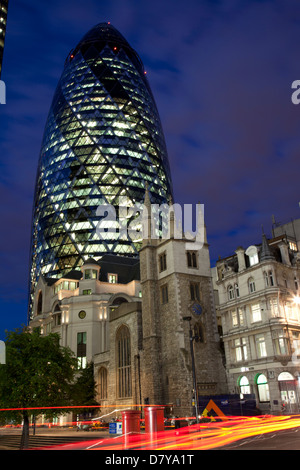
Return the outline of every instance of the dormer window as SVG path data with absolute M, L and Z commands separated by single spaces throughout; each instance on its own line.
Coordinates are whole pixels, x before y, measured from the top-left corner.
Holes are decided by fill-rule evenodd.
M 117 274 L 108 274 L 108 281 L 109 283 L 113 283 L 114 284 L 118 282 L 118 278 Z
M 256 246 L 252 245 L 247 249 L 245 253 L 249 258 L 250 267 L 256 264 L 258 264 L 259 260 L 258 255 L 258 251 Z
M 84 272 L 84 279 L 97 279 L 97 270 L 91 269 L 86 269 Z

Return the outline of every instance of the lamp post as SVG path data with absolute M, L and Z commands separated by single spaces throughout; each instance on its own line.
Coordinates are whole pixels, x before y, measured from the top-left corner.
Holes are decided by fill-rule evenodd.
M 198 408 L 198 400 L 197 383 L 196 379 L 195 362 L 194 355 L 193 342 L 196 338 L 196 336 L 193 336 L 191 325 L 191 316 L 187 316 L 182 318 L 184 319 L 182 320 L 189 321 L 189 335 L 190 347 L 192 362 L 193 381 L 194 391 L 195 406 L 196 420 L 197 424 L 199 423 Z

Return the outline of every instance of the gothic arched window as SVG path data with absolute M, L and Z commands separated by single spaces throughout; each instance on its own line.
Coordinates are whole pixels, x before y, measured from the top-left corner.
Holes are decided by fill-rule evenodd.
M 98 394 L 99 400 L 102 400 L 107 399 L 107 370 L 105 367 L 101 367 L 98 373 Z
M 131 378 L 131 349 L 130 332 L 127 326 L 123 325 L 118 330 L 116 336 L 116 344 L 117 352 L 116 350 L 117 364 L 117 394 L 119 398 L 129 397 L 132 395 Z
M 37 307 L 37 315 L 40 315 L 42 312 L 42 292 L 40 291 L 38 296 Z

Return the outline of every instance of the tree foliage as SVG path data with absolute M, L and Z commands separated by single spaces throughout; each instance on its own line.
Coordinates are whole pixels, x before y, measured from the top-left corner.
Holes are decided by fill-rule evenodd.
M 72 386 L 76 370 L 77 362 L 71 350 L 60 346 L 58 335 L 52 333 L 46 336 L 42 336 L 37 328 L 32 332 L 28 329 L 7 332 L 6 345 L 6 365 L 0 365 L 0 402 L 1 408 L 23 408 L 19 415 L 25 425 L 28 421 L 28 413 L 37 415 L 43 413 L 47 418 L 60 414 L 62 409 L 46 409 L 50 407 L 70 406 Z M 39 408 L 44 406 L 44 409 L 27 411 L 28 408 Z M 23 427 L 23 433 L 28 434 L 28 430 Z M 17 418 L 16 411 L 13 418 Z
M 76 379 L 72 388 L 72 404 L 75 406 L 79 406 L 83 405 L 82 408 L 77 409 L 77 414 L 83 414 L 90 413 L 94 410 L 88 407 L 100 405 L 96 400 L 96 383 L 94 377 L 94 366 L 93 362 L 88 363 L 86 368 L 82 369 Z

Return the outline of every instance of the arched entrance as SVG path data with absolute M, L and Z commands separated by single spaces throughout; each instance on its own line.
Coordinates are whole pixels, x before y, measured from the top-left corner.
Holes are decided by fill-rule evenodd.
M 270 401 L 269 385 L 266 377 L 264 374 L 260 373 L 255 378 L 255 382 L 257 386 L 258 396 L 259 402 L 262 403 L 269 403 Z
M 278 377 L 278 383 L 280 392 L 281 400 L 287 413 L 294 413 L 298 412 L 299 408 L 299 400 L 297 386 L 297 381 L 291 373 L 287 372 L 281 372 Z
M 244 394 L 250 394 L 251 392 L 249 381 L 247 377 L 246 376 L 242 376 L 238 379 L 238 383 L 240 390 L 240 394 L 246 395 Z

